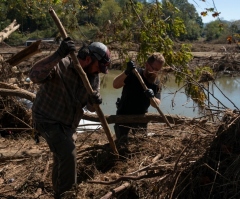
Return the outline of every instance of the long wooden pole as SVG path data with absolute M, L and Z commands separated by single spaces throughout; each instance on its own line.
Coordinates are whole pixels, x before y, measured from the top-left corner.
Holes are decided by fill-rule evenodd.
M 155 100 L 153 99 L 155 98 L 150 98 L 151 103 L 155 104 L 154 105 L 154 109 L 155 107 L 159 113 L 163 118 L 165 122 L 170 128 L 171 130 L 172 128 L 169 122 L 163 113 L 160 109 Z M 144 82 L 142 78 L 136 69 L 137 68 L 133 69 L 134 74 L 136 75 L 142 86 L 144 90 L 147 90 L 148 89 Z
M 116 155 L 118 156 L 119 154 L 116 147 L 115 143 L 113 140 L 109 126 L 103 113 L 98 104 L 93 104 L 103 128 L 106 134 L 109 141 L 111 147 L 115 154 Z M 81 78 L 83 82 L 88 94 L 93 94 L 93 90 L 90 84 L 86 74 L 80 64 L 74 52 L 70 52 L 70 55 L 73 61 L 74 66 Z M 61 22 L 55 12 L 51 7 L 49 10 L 49 11 L 59 30 L 62 37 L 65 38 L 67 37 L 67 34 Z

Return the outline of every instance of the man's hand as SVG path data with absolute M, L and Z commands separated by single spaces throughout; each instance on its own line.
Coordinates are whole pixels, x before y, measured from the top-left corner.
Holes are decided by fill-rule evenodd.
M 133 61 L 129 61 L 127 64 L 127 67 L 125 71 L 125 74 L 128 75 L 130 74 L 132 70 L 136 68 L 136 67 Z
M 152 89 L 148 89 L 144 91 L 145 95 L 149 98 L 153 98 L 154 97 L 154 93 Z
M 96 104 L 101 104 L 102 103 L 102 99 L 100 93 L 97 91 L 92 91 L 94 92 L 90 95 L 88 95 L 88 100 L 91 105 Z
M 72 38 L 68 37 L 64 39 L 61 43 L 57 51 L 56 51 L 61 58 L 63 58 L 67 56 L 71 51 L 76 51 L 76 48 L 74 42 L 70 39 Z

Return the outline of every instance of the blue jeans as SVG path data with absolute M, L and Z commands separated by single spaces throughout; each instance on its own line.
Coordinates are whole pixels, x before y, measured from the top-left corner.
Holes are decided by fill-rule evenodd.
M 55 195 L 59 195 L 59 196 L 65 192 L 70 190 L 77 182 L 76 153 L 75 143 L 73 137 L 72 139 L 73 133 L 65 132 L 63 127 L 59 123 L 54 124 L 48 123 L 35 123 L 35 128 L 37 132 L 41 134 L 41 135 L 46 141 L 50 149 L 53 153 L 53 157 L 52 180 L 53 188 Z

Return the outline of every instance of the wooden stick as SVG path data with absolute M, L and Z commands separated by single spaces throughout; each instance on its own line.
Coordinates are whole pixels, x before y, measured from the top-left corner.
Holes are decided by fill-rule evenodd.
M 87 181 L 87 183 L 95 184 L 110 185 L 118 183 L 122 181 L 124 181 L 135 180 L 135 181 L 143 179 L 156 177 L 159 176 L 157 177 L 163 176 L 159 179 L 162 179 L 168 176 L 168 175 L 167 173 L 164 177 L 163 175 L 165 171 L 161 171 L 157 173 L 147 174 L 149 175 L 133 176 L 122 176 L 119 178 L 115 180 L 111 181 Z
M 101 199 L 108 199 L 115 195 L 117 193 L 129 187 L 131 185 L 129 184 L 131 183 L 127 182 L 125 183 L 109 192 L 107 194 L 100 198 Z
M 115 155 L 119 156 L 117 149 L 112 137 L 109 126 L 103 113 L 98 104 L 95 104 L 93 105 L 97 113 L 97 114 L 109 141 L 111 147 L 115 154 Z M 82 68 L 74 52 L 70 52 L 70 55 L 73 61 L 74 66 L 81 78 L 87 91 L 89 95 L 93 94 L 93 90 L 89 82 L 86 74 Z M 55 12 L 51 7 L 49 10 L 49 11 L 58 28 L 60 32 L 62 37 L 65 38 L 67 37 L 67 34 L 58 17 Z
M 170 128 L 171 130 L 172 128 L 169 122 L 158 106 L 155 100 L 153 99 L 155 98 L 150 98 L 151 102 L 155 103 L 154 104 L 154 109 L 155 107 L 163 118 L 165 122 Z M 144 82 L 142 78 L 136 69 L 136 67 L 133 71 L 135 75 L 136 75 L 142 86 L 144 90 L 147 90 L 148 89 Z

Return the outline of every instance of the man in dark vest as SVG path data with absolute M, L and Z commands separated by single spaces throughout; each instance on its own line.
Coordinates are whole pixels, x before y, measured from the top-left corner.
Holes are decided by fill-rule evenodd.
M 165 59 L 161 53 L 154 53 L 150 56 L 145 64 L 145 69 L 141 68 L 137 68 L 136 67 L 133 61 L 128 62 L 126 70 L 116 77 L 114 78 L 113 83 L 113 87 L 117 89 L 122 88 L 122 93 L 121 98 L 118 98 L 117 103 L 117 115 L 132 115 L 143 114 L 147 113 L 150 105 L 150 98 L 155 97 L 155 100 L 159 106 L 160 102 L 160 94 L 161 90 L 160 83 L 157 78 L 159 73 L 161 69 L 165 63 Z M 146 132 L 147 123 L 123 123 L 119 124 L 115 124 L 114 127 L 115 133 L 117 140 L 121 140 L 123 137 L 127 139 L 130 129 L 135 133 L 140 130 L 145 130 Z M 135 75 L 132 70 L 136 68 L 137 70 L 148 88 L 145 92 L 141 84 L 138 79 Z

